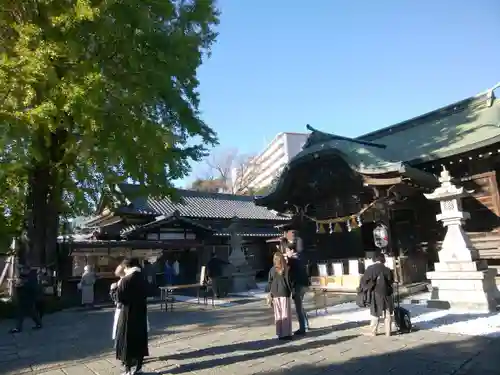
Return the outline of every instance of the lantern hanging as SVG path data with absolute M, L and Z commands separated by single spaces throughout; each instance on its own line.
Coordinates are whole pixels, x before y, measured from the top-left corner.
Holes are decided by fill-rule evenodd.
M 329 233 L 332 234 L 333 232 L 333 227 L 332 223 L 329 223 Z
M 323 224 L 319 224 L 319 233 L 322 234 L 326 233 L 326 231 Z
M 346 225 L 348 232 L 352 232 L 350 231 L 352 230 L 351 225 L 349 218 L 346 222 Z

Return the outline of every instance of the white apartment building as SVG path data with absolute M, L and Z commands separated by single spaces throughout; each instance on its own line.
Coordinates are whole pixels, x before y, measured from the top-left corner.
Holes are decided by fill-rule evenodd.
M 276 135 L 272 141 L 267 146 L 264 150 L 255 157 L 255 162 L 246 168 L 245 175 L 249 175 L 249 187 L 256 189 L 260 189 L 269 186 L 275 177 L 281 172 L 283 168 L 294 156 L 300 152 L 309 134 L 305 133 L 282 132 Z M 238 171 L 234 169 L 233 174 L 233 181 L 238 181 L 237 175 Z

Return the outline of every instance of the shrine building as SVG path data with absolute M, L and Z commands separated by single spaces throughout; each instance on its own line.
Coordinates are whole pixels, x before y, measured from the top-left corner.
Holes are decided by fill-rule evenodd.
M 317 276 L 321 266 L 330 276 L 335 274 L 332 264 L 343 263 L 344 273 L 357 274 L 354 270 L 347 270 L 354 259 L 366 258 L 379 249 L 374 241 L 373 230 L 377 227 L 387 227 L 387 243 L 383 250 L 397 259 L 396 270 L 402 282 L 408 284 L 424 280 L 426 272 L 436 260 L 436 255 L 444 235 L 442 225 L 435 220 L 440 205 L 426 199 L 423 194 L 433 191 L 439 184 L 437 178 L 444 165 L 457 183 L 472 192 L 464 200 L 464 210 L 470 212 L 471 218 L 464 225 L 481 257 L 494 266 L 500 264 L 500 242 L 499 223 L 500 203 L 498 185 L 500 165 L 500 102 L 495 95 L 498 85 L 487 91 L 409 120 L 352 139 L 321 131 L 308 126 L 310 134 L 301 152 L 288 163 L 268 194 L 255 199 L 256 204 L 280 212 L 293 215 L 287 229 L 296 230 L 302 242 L 303 250 L 310 263 L 323 265 L 311 269 L 312 276 Z

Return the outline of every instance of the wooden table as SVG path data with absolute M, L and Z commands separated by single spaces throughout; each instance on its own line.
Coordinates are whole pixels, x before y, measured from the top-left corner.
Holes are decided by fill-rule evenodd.
M 197 283 L 195 284 L 171 285 L 159 287 L 160 291 L 160 309 L 163 310 L 163 304 L 165 304 L 165 311 L 168 312 L 168 305 L 170 302 L 170 311 L 173 311 L 173 304 L 175 301 L 174 292 L 179 290 L 197 288 L 197 303 L 200 304 L 200 293 L 204 291 L 203 300 L 204 305 L 208 305 L 208 288 L 211 286 Z M 212 289 L 211 300 L 212 298 L 212 307 L 214 307 L 214 294 Z
M 308 291 L 312 291 L 314 295 L 314 302 L 316 314 L 317 316 L 320 309 L 324 309 L 325 314 L 328 312 L 328 293 L 333 293 L 345 295 L 354 295 L 357 293 L 354 291 L 340 290 L 337 288 L 330 288 L 326 286 L 310 286 Z

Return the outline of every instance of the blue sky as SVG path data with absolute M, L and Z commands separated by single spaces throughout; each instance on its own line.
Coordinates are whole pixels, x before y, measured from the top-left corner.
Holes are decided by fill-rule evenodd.
M 211 56 L 199 70 L 201 105 L 204 120 L 217 131 L 222 148 L 236 147 L 243 153 L 256 153 L 280 131 L 304 132 L 307 122 L 318 129 L 353 137 L 404 120 L 483 91 L 500 81 L 500 0 L 422 0 L 418 1 L 402 0 L 365 1 L 331 0 L 304 1 L 294 0 L 219 0 L 219 6 L 222 12 L 218 39 Z M 201 167 L 194 164 L 194 173 L 179 185 L 190 181 Z

